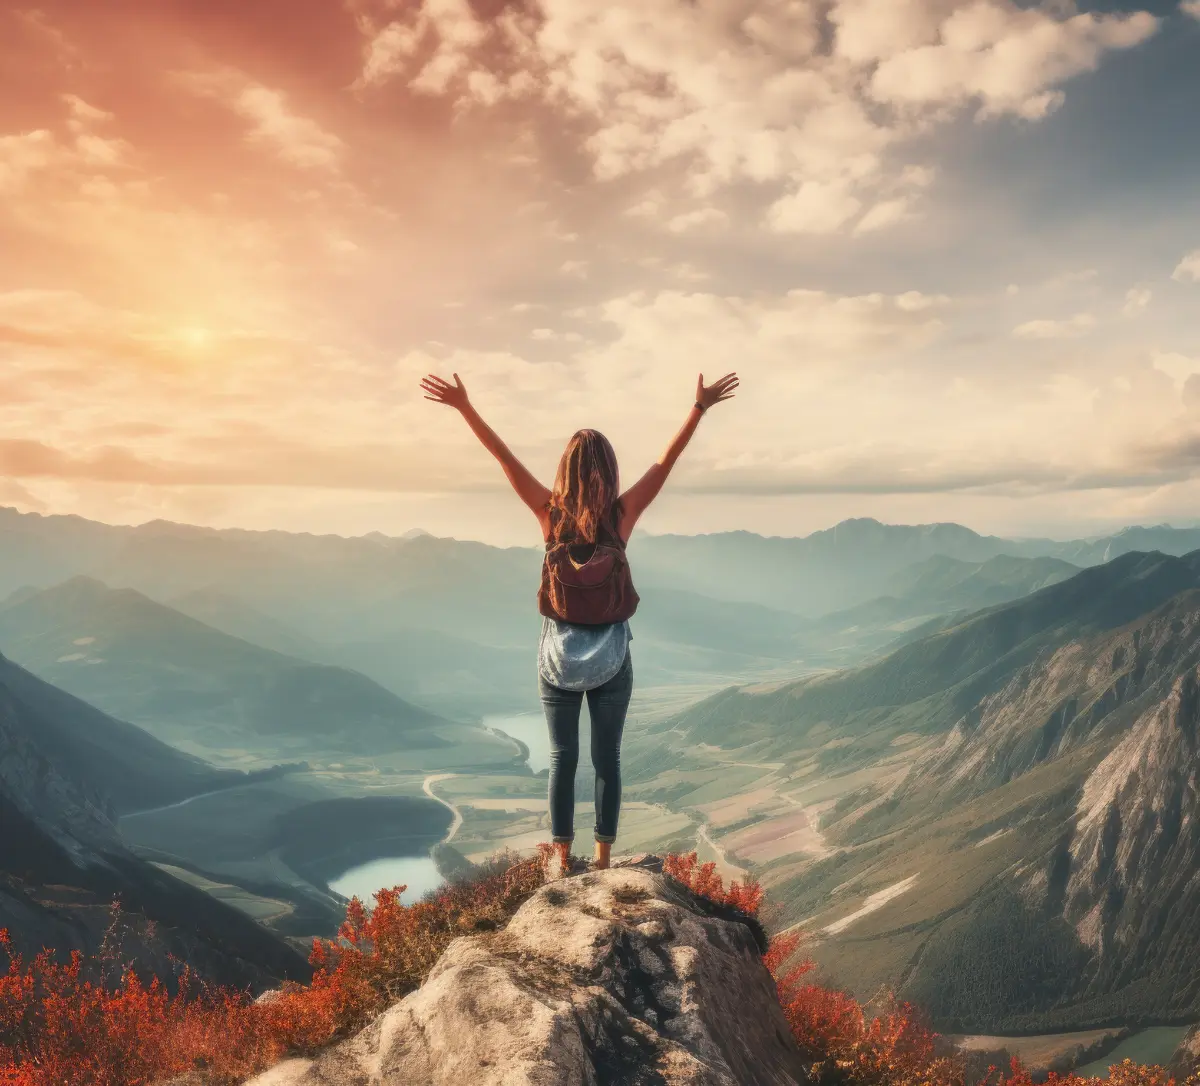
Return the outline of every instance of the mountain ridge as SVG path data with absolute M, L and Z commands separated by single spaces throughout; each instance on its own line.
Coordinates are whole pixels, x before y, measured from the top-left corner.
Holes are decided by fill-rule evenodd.
M 94 954 L 105 940 L 113 898 L 121 900 L 124 924 L 117 937 L 145 975 L 172 977 L 171 954 L 193 964 L 200 974 L 223 982 L 261 987 L 283 977 L 304 978 L 311 972 L 301 955 L 243 915 L 135 857 L 122 842 L 114 821 L 114 813 L 158 792 L 186 796 L 199 786 L 244 781 L 245 774 L 210 771 L 209 778 L 179 776 L 179 765 L 191 771 L 198 762 L 55 689 L 0 656 L 0 817 L 6 829 L 0 836 L 0 928 L 8 927 L 16 952 L 32 956 L 48 945 L 63 954 L 75 948 Z M 122 777 L 113 768 L 130 755 L 136 755 Z M 121 791 L 114 797 L 108 790 L 114 783 Z
M 865 667 L 761 691 L 732 689 L 679 714 L 670 723 L 689 743 L 736 744 L 738 760 L 780 759 L 779 783 L 805 811 L 804 775 L 816 765 L 825 780 L 851 780 L 839 798 L 812 810 L 823 847 L 813 854 L 768 860 L 759 871 L 790 917 L 822 935 L 814 955 L 828 975 L 862 998 L 885 986 L 928 1010 L 941 1030 L 972 1033 L 1048 1032 L 1173 1021 L 1200 1014 L 1200 985 L 1186 967 L 1200 951 L 1200 787 L 1200 551 L 1178 557 L 1133 552 L 1008 604 L 984 610 Z M 780 826 L 794 826 L 794 806 L 774 816 Z M 876 763 L 892 768 L 870 777 Z
M 92 577 L 78 576 L 0 609 L 0 644 L 20 663 L 114 715 L 168 734 L 168 722 L 244 728 L 259 736 L 325 734 L 336 719 L 341 730 L 352 729 L 357 741 L 404 747 L 444 720 L 412 705 L 358 673 L 324 663 L 295 659 L 220 631 L 129 588 L 111 588 Z

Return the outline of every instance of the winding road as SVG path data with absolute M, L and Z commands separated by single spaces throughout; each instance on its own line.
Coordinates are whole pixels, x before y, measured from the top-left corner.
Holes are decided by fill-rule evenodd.
M 745 878 L 748 873 L 746 869 L 734 863 L 729 859 L 725 849 L 712 840 L 709 835 L 707 826 L 697 823 L 697 837 L 711 848 L 725 867 L 730 870 L 738 873 L 738 878 Z
M 237 782 L 217 789 L 203 792 L 190 796 L 185 799 L 156 807 L 129 812 L 121 815 L 121 819 L 128 819 L 148 815 L 158 814 L 167 811 L 184 807 L 199 800 L 237 788 L 245 786 L 245 782 Z
M 459 808 L 452 803 L 436 794 L 433 790 L 433 785 L 440 781 L 454 778 L 460 775 L 455 773 L 442 773 L 440 774 L 432 774 L 426 777 L 423 784 L 423 790 L 427 796 L 440 803 L 451 811 L 453 816 L 453 821 L 446 835 L 440 843 L 449 844 L 455 836 L 462 825 L 463 817 Z

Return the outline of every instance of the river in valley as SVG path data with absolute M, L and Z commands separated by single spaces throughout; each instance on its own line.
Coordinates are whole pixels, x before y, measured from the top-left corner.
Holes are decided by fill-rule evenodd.
M 351 867 L 335 877 L 327 879 L 327 886 L 347 898 L 357 896 L 369 907 L 374 904 L 374 894 L 379 888 L 405 884 L 409 889 L 400 898 L 404 904 L 411 904 L 444 881 L 429 855 L 424 854 L 374 859 Z M 487 715 L 482 718 L 482 726 L 500 731 L 524 744 L 529 751 L 528 764 L 533 773 L 549 768 L 550 747 L 546 723 L 541 713 Z
M 524 744 L 529 749 L 528 763 L 532 772 L 536 773 L 549 768 L 550 749 L 547 725 L 543 714 L 539 712 L 518 714 L 483 716 L 481 723 L 483 727 L 498 730 Z

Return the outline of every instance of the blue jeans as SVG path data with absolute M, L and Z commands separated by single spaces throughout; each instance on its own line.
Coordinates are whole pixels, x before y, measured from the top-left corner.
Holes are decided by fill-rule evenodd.
M 595 840 L 612 843 L 616 838 L 621 798 L 620 749 L 624 725 L 633 687 L 632 658 L 628 653 L 620 671 L 606 683 L 586 692 L 591 722 L 591 756 L 595 774 Z M 584 692 L 563 690 L 548 683 L 539 676 L 539 689 L 548 725 L 550 742 L 549 802 L 552 834 L 554 842 L 571 842 L 574 836 L 575 778 L 579 755 L 579 722 Z

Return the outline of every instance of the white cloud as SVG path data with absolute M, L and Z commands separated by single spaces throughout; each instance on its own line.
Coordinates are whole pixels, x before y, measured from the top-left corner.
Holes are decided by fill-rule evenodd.
M 95 124 L 115 120 L 114 114 L 91 105 L 81 98 L 72 94 L 63 94 L 62 99 L 67 105 L 71 115 L 68 123 L 72 131 L 78 132 L 85 131 Z
M 97 128 L 114 120 L 113 114 L 96 108 L 75 95 L 62 95 L 62 101 L 67 105 L 68 115 L 65 126 L 68 134 L 65 138 L 48 129 L 38 129 L 15 135 L 0 136 L 0 193 L 14 193 L 24 188 L 34 176 L 44 172 L 70 172 L 79 175 L 82 180 L 110 168 L 122 168 L 128 165 L 131 148 L 125 140 L 99 134 Z
M 622 213 L 627 216 L 635 218 L 655 218 L 663 211 L 663 198 L 656 194 L 643 199 L 636 204 L 630 206 Z
M 355 87 L 376 86 L 403 72 L 419 45 L 424 29 L 424 24 L 408 25 L 391 21 L 378 31 L 369 31 L 369 39 L 365 49 L 364 65 Z
M 18 135 L 0 136 L 0 193 L 9 193 L 21 189 L 34 174 L 50 166 L 59 159 L 63 152 L 51 132 L 41 129 Z
M 566 260 L 560 266 L 559 271 L 564 277 L 580 279 L 587 278 L 589 265 L 587 261 L 581 260 Z
M 722 211 L 716 208 L 708 207 L 676 215 L 669 220 L 667 224 L 669 230 L 676 233 L 681 233 L 707 226 L 726 223 L 728 216 Z
M 827 16 L 836 29 L 832 56 L 822 40 L 825 5 L 812 0 L 723 0 L 719 3 L 645 3 L 641 0 L 534 0 L 526 15 L 511 10 L 487 23 L 476 18 L 466 0 L 428 0 L 411 5 L 404 20 L 363 21 L 365 45 L 362 85 L 403 77 L 413 90 L 452 97 L 463 109 L 513 98 L 538 99 L 591 126 L 583 141 L 598 178 L 609 180 L 676 162 L 685 168 L 688 191 L 701 198 L 743 179 L 775 187 L 767 224 L 776 231 L 820 234 L 846 230 L 865 207 L 858 232 L 882 228 L 912 214 L 914 196 L 894 188 L 922 189 L 932 181 L 927 169 L 885 161 L 904 141 L 972 106 L 980 116 L 1012 114 L 1036 121 L 1061 104 L 1063 83 L 1096 67 L 1107 52 L 1134 46 L 1155 32 L 1159 22 L 1144 12 L 1122 15 L 1081 14 L 1019 6 L 1012 0 L 834 0 Z M 630 211 L 652 217 L 658 210 L 647 200 Z
M 1194 359 L 1176 352 L 1158 352 L 1151 357 L 1154 368 L 1170 377 L 1178 389 L 1182 389 L 1189 377 L 1200 373 L 1200 359 Z
M 247 141 L 269 145 L 281 159 L 299 168 L 330 172 L 338 171 L 344 146 L 341 139 L 312 119 L 293 112 L 282 92 L 255 82 L 230 69 L 204 73 L 186 73 L 177 75 L 177 81 L 193 92 L 220 100 L 251 124 L 246 137 Z
M 1095 326 L 1095 319 L 1090 313 L 1081 313 L 1064 320 L 1040 319 L 1026 322 L 1013 329 L 1013 335 L 1019 338 L 1032 339 L 1074 339 L 1087 334 Z
M 854 228 L 854 232 L 858 234 L 869 232 L 889 226 L 911 217 L 912 201 L 910 197 L 900 197 L 882 201 L 870 209 L 859 221 Z
M 1181 12 L 1194 18 L 1200 20 L 1200 0 L 1181 0 L 1180 7 Z
M 917 313 L 945 306 L 950 304 L 950 298 L 944 295 L 929 295 L 916 291 L 909 291 L 894 297 L 895 305 L 904 312 Z
M 793 357 L 792 365 L 809 366 L 883 350 L 900 351 L 929 344 L 944 328 L 938 313 L 950 300 L 913 291 L 894 296 L 877 293 L 858 296 L 841 296 L 815 290 L 795 289 L 780 297 L 758 298 L 669 290 L 650 295 L 634 294 L 611 300 L 600 308 L 604 320 L 620 329 L 620 339 L 609 351 L 610 357 L 630 357 L 635 366 L 642 367 L 640 356 L 659 357 L 665 344 L 686 357 L 730 358 L 745 357 L 749 343 L 757 355 Z
M 783 233 L 829 234 L 837 232 L 857 214 L 861 207 L 861 201 L 847 190 L 847 186 L 840 182 L 805 181 L 796 191 L 777 200 L 768 211 L 768 223 L 773 230 Z
M 1144 313 L 1152 300 L 1153 294 L 1149 288 L 1137 287 L 1128 290 L 1126 294 L 1122 312 L 1125 316 L 1132 317 L 1138 316 Z
M 1177 281 L 1185 281 L 1200 282 L 1200 250 L 1196 250 L 1184 257 L 1173 273 L 1172 278 Z
M 552 329 L 542 327 L 534 329 L 531 333 L 531 338 L 536 341 L 543 342 L 558 341 L 576 344 L 583 342 L 583 336 L 576 332 L 558 332 Z
M 1058 86 L 1076 75 L 1095 69 L 1106 52 L 1138 45 L 1156 32 L 1158 21 L 1146 12 L 1101 17 L 1092 13 L 1057 18 L 1044 8 L 1021 8 L 1009 0 L 977 0 L 969 4 L 908 2 L 887 4 L 894 14 L 917 6 L 926 18 L 914 20 L 906 35 L 873 45 L 874 58 L 879 61 L 869 84 L 873 97 L 895 105 L 963 105 L 976 101 L 981 116 L 1011 113 L 1034 121 L 1055 110 L 1064 99 Z M 839 9 L 851 8 L 878 20 L 882 0 L 843 0 Z M 937 18 L 939 7 L 946 17 Z
M 313 120 L 297 115 L 290 110 L 281 92 L 259 85 L 252 85 L 243 89 L 234 102 L 235 109 L 254 124 L 249 138 L 273 145 L 284 160 L 303 168 L 337 169 L 343 142 L 336 136 L 326 131 Z

